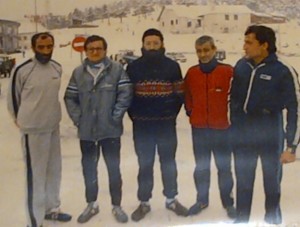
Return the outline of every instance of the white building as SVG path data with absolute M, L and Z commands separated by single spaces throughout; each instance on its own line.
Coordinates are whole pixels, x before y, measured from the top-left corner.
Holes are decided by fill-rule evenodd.
M 19 49 L 22 50 L 27 50 L 31 48 L 31 37 L 36 33 L 32 32 L 23 32 L 25 33 L 20 33 L 19 36 Z
M 252 12 L 247 6 L 241 5 L 220 5 L 210 8 L 212 9 L 202 13 L 198 18 L 202 20 L 202 26 L 205 31 L 216 33 L 228 33 L 241 32 L 245 30 L 247 26 L 251 25 L 251 16 Z
M 158 18 L 159 25 L 161 30 L 173 33 L 195 33 L 202 32 L 225 33 L 243 32 L 246 28 L 248 26 L 251 24 L 260 22 L 260 18 L 266 18 L 267 15 L 261 15 L 257 14 L 244 5 L 196 5 L 191 6 L 181 5 L 169 5 L 163 7 L 160 14 Z
M 10 53 L 15 52 L 18 47 L 18 29 L 20 25 L 20 23 L 13 21 L 0 19 L 0 53 Z

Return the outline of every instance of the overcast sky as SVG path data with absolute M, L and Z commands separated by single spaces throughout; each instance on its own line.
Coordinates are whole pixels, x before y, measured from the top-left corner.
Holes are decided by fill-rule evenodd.
M 38 14 L 46 14 L 51 12 L 54 14 L 67 14 L 72 11 L 76 8 L 82 9 L 87 8 L 91 6 L 101 6 L 104 4 L 109 4 L 115 2 L 115 0 L 5 0 L 0 0 L 0 19 L 19 20 L 23 18 L 25 14 L 34 14 L 34 5 L 35 1 L 37 2 L 37 8 Z

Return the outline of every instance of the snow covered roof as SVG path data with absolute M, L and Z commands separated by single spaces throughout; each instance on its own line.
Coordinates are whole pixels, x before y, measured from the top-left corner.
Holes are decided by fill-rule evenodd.
M 250 13 L 248 14 L 253 13 L 247 6 L 243 5 L 199 5 L 195 6 L 177 5 L 168 5 L 164 7 L 163 7 L 162 11 L 160 15 L 161 16 L 165 10 L 169 10 L 174 12 L 179 17 L 185 17 L 194 18 L 205 15 L 210 14 L 224 14 L 229 13 L 227 14 L 234 13 L 239 14 Z M 160 19 L 159 17 L 158 20 Z

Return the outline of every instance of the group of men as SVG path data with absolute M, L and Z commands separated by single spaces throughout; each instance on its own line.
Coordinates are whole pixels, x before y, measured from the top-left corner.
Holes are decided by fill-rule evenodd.
M 295 70 L 280 60 L 276 54 L 276 36 L 271 28 L 259 25 L 253 25 L 248 27 L 245 33 L 244 44 L 245 55 L 234 67 L 217 61 L 215 55 L 217 48 L 212 37 L 204 35 L 196 40 L 195 48 L 199 63 L 189 68 L 184 79 L 178 63 L 165 56 L 164 37 L 159 30 L 152 28 L 145 31 L 142 38 L 142 56 L 128 65 L 126 70 L 118 63 L 107 58 L 107 41 L 98 35 L 89 36 L 83 44 L 86 56 L 81 65 L 74 69 L 64 95 L 64 99 L 67 111 L 78 131 L 87 205 L 76 221 L 83 224 L 99 213 L 98 196 L 98 176 L 97 167 L 101 150 L 108 172 L 112 209 L 112 213 L 117 221 L 123 223 L 128 222 L 128 216 L 121 206 L 122 194 L 122 179 L 120 169 L 121 136 L 123 132 L 122 119 L 127 111 L 133 125 L 133 139 L 139 167 L 137 196 L 140 203 L 130 216 L 133 221 L 141 221 L 151 210 L 150 202 L 153 186 L 153 169 L 156 151 L 159 156 L 166 208 L 180 216 L 196 215 L 209 206 L 210 164 L 212 152 L 218 171 L 218 183 L 222 204 L 229 218 L 234 219 L 234 223 L 248 223 L 250 215 L 257 158 L 261 157 L 265 194 L 265 221 L 270 224 L 280 224 L 282 220 L 280 206 L 280 184 L 282 173 L 282 164 L 295 161 L 295 153 L 299 140 L 299 104 L 300 98 L 298 77 Z M 70 221 L 72 216 L 60 211 L 61 155 L 59 133 L 59 123 L 61 119 L 61 109 L 58 96 L 62 71 L 60 64 L 52 60 L 54 37 L 49 33 L 37 33 L 32 38 L 32 46 L 35 56 L 13 69 L 8 97 L 8 108 L 21 132 L 27 170 L 27 205 L 28 227 L 41 227 L 44 220 Z M 183 103 L 191 125 L 193 149 L 195 160 L 194 180 L 197 192 L 195 203 L 188 209 L 177 200 L 177 168 L 175 159 L 177 147 L 176 119 Z M 233 181 L 231 169 L 232 153 L 234 157 L 236 184 L 236 208 L 232 197 Z M 287 110 L 286 119 L 287 125 L 284 131 L 283 110 Z

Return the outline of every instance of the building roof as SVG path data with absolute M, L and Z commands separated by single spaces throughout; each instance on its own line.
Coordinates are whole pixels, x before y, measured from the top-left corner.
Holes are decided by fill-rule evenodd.
M 17 26 L 20 26 L 20 23 L 15 21 L 8 20 L 2 19 L 0 19 L 0 23 L 6 23 L 13 24 Z
M 195 6 L 195 5 L 191 6 L 181 5 L 167 5 L 162 8 L 162 11 L 158 19 L 159 21 L 161 16 L 165 10 L 170 10 L 174 12 L 178 17 L 182 17 L 197 18 L 197 17 L 209 14 L 230 14 L 234 13 L 237 14 L 254 13 L 247 6 L 243 5 L 199 5 Z

